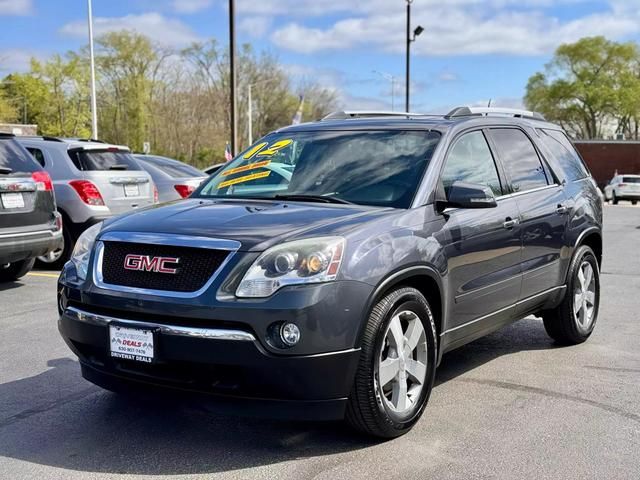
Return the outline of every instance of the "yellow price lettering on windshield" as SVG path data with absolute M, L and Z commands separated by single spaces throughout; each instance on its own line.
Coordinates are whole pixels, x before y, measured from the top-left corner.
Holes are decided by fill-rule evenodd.
M 274 143 L 267 149 L 258 152 L 258 156 L 271 156 L 275 154 L 289 145 L 293 142 L 291 139 L 284 139 L 286 140 L 281 140 Z
M 243 157 L 245 159 L 250 159 L 258 152 L 268 145 L 268 143 L 267 142 L 263 142 L 261 143 L 256 145 L 244 154 Z
M 261 161 L 234 168 L 226 171 L 222 172 L 222 176 L 226 176 L 251 170 L 267 166 L 270 162 L 270 160 Z
M 231 186 L 236 184 L 243 183 L 257 179 L 265 178 L 269 176 L 271 172 L 270 170 L 266 170 L 268 171 L 255 173 L 248 175 L 229 180 L 223 182 L 218 185 L 216 189 L 220 189 Z

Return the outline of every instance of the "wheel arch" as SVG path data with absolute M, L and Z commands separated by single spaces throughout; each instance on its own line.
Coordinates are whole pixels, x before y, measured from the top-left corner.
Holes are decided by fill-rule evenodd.
M 443 298 L 444 292 L 442 279 L 436 269 L 432 267 L 424 265 L 425 266 L 413 266 L 402 269 L 391 274 L 381 281 L 369 298 L 363 313 L 360 331 L 358 335 L 358 345 L 360 345 L 368 317 L 375 304 L 388 293 L 395 289 L 403 287 L 411 287 L 421 292 L 425 296 L 430 306 L 436 327 L 438 338 L 442 330 L 445 303 Z
M 574 251 L 581 246 L 585 245 L 590 247 L 595 253 L 599 268 L 602 269 L 603 247 L 603 243 L 601 230 L 595 227 L 586 230 L 579 236 L 576 242 L 575 246 Z

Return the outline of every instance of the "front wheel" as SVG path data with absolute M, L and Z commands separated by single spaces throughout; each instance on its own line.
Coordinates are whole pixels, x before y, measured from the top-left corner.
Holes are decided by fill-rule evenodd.
M 593 331 L 598 316 L 600 292 L 599 269 L 597 260 L 591 248 L 587 246 L 582 246 L 577 249 L 569 269 L 566 295 L 559 307 L 543 313 L 543 318 L 545 329 L 549 336 L 560 344 L 571 345 L 582 343 L 587 340 Z
M 619 201 L 615 193 L 615 191 L 612 192 L 612 197 L 611 201 L 613 205 L 618 205 Z
M 437 334 L 431 309 L 425 297 L 415 288 L 403 287 L 390 292 L 375 305 L 369 316 L 363 337 L 360 361 L 347 409 L 346 420 L 353 427 L 367 434 L 383 438 L 394 438 L 408 432 L 422 415 L 434 383 L 437 358 Z

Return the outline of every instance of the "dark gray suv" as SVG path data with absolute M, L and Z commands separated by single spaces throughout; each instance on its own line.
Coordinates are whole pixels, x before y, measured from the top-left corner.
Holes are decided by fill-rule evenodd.
M 59 330 L 71 349 L 79 356 L 84 378 L 113 391 L 157 390 L 203 394 L 218 406 L 290 418 L 343 419 L 366 433 L 389 438 L 406 433 L 421 416 L 433 387 L 435 371 L 444 353 L 530 314 L 541 316 L 548 334 L 560 344 L 575 344 L 585 341 L 593 331 L 599 308 L 599 275 L 602 252 L 602 205 L 595 183 L 563 130 L 531 112 L 463 107 L 443 117 L 342 112 L 318 122 L 285 128 L 265 137 L 222 168 L 183 202 L 138 211 L 94 226 L 82 235 L 59 280 Z

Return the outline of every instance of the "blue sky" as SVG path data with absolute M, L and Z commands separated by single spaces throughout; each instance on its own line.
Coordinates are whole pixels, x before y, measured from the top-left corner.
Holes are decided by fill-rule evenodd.
M 529 76 L 542 68 L 558 45 L 591 35 L 603 35 L 616 40 L 638 39 L 640 35 L 640 0 L 413 0 L 413 26 L 422 25 L 426 30 L 413 45 L 412 76 L 412 111 L 441 112 L 454 105 L 485 104 L 491 97 L 498 106 L 519 106 Z M 238 41 L 275 54 L 295 79 L 312 79 L 336 91 L 344 108 L 391 108 L 391 84 L 372 70 L 397 76 L 396 107 L 403 105 L 405 0 L 237 0 Z M 86 0 L 0 0 L 0 75 L 28 68 L 28 59 L 32 56 L 44 58 L 50 54 L 78 48 L 86 42 Z M 97 33 L 125 28 L 136 30 L 167 46 L 179 48 L 211 36 L 226 44 L 228 36 L 226 0 L 93 0 L 95 29 Z

